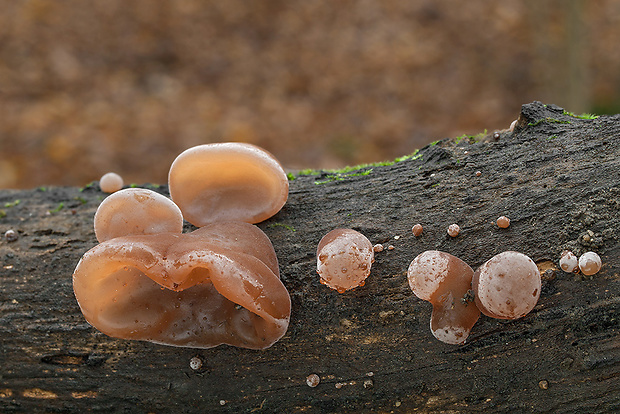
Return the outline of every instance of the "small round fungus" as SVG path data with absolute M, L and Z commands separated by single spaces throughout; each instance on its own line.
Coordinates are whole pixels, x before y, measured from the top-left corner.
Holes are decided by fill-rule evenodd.
M 570 251 L 566 250 L 562 252 L 559 262 L 560 267 L 564 272 L 571 273 L 579 273 L 579 263 L 578 259 L 575 254 Z
M 316 374 L 310 374 L 306 379 L 306 383 L 309 387 L 313 388 L 318 386 L 320 382 L 320 377 Z
M 17 240 L 18 238 L 18 234 L 15 230 L 9 229 L 4 234 L 4 236 L 8 243 L 9 242 L 13 242 Z
M 470 266 L 460 259 L 448 253 L 437 251 L 425 251 L 416 257 L 411 263 L 408 269 L 408 282 L 415 295 L 421 299 L 431 302 L 433 306 L 430 324 L 431 331 L 436 338 L 443 342 L 451 344 L 461 344 L 465 342 L 473 326 L 479 317 L 480 311 L 471 301 L 471 286 L 473 271 Z
M 510 220 L 508 217 L 504 216 L 500 216 L 497 220 L 496 223 L 499 228 L 508 228 L 510 224 Z
M 124 184 L 123 178 L 119 174 L 112 172 L 108 172 L 101 177 L 99 182 L 101 190 L 106 193 L 113 193 L 121 190 Z
M 183 218 L 180 210 L 171 200 L 162 195 L 151 190 L 138 188 L 129 188 L 117 192 L 107 197 L 99 206 L 94 216 L 94 227 L 97 240 L 101 242 L 120 236 L 165 233 L 181 233 L 183 226 Z
M 478 268 L 473 276 L 472 285 L 476 304 L 482 313 L 488 316 L 501 319 L 516 319 L 524 316 L 532 310 L 537 303 L 541 290 L 541 276 L 538 268 L 531 258 L 521 253 L 510 251 L 506 251 L 495 256 Z
M 602 266 L 602 262 L 600 257 L 597 253 L 593 252 L 586 252 L 579 257 L 579 267 L 582 273 L 587 276 L 596 274 L 600 270 Z
M 416 224 L 412 227 L 412 231 L 413 235 L 417 237 L 421 235 L 423 232 L 423 227 L 420 223 Z
M 172 200 L 179 206 L 186 220 L 198 227 L 217 221 L 242 221 L 250 223 L 258 223 L 276 214 L 286 202 L 288 195 L 288 178 L 278 161 L 269 153 L 251 144 L 237 143 L 217 143 L 197 146 L 184 151 L 173 161 L 169 174 L 169 188 Z
M 460 227 L 456 224 L 452 224 L 448 227 L 447 231 L 448 235 L 452 237 L 456 237 L 459 235 L 460 231 Z
M 321 282 L 341 293 L 359 286 L 363 286 L 371 270 L 371 266 L 374 261 L 374 250 L 372 244 L 363 234 L 351 229 L 335 229 L 324 236 L 318 244 L 317 253 L 317 270 Z
M 373 247 L 373 251 L 376 253 L 381 252 L 385 249 L 384 248 L 382 244 L 375 244 Z

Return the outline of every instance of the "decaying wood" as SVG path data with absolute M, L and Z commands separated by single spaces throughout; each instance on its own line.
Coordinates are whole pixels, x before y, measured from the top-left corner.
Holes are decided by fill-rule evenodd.
M 81 255 L 96 243 L 92 227 L 93 213 L 104 196 L 95 185 L 87 189 L 67 188 L 0 191 L 0 230 L 16 229 L 20 238 L 14 242 L 0 241 L 0 412 L 229 412 L 233 413 L 354 412 L 620 412 L 620 205 L 620 116 L 579 119 L 554 106 L 533 103 L 524 106 L 514 133 L 503 130 L 498 138 L 447 140 L 426 147 L 407 160 L 354 172 L 301 176 L 290 182 L 290 198 L 283 211 L 259 226 L 269 235 L 279 256 L 282 278 L 292 297 L 293 311 L 289 331 L 276 345 L 261 352 L 222 346 L 204 351 L 113 339 L 98 332 L 85 322 L 72 294 L 71 274 Z M 542 294 L 534 312 L 519 320 L 505 321 L 481 317 L 465 346 L 450 346 L 433 339 L 429 329 L 431 305 L 416 298 L 407 286 L 406 271 L 411 259 L 424 250 L 437 249 L 457 255 L 475 268 L 500 251 L 515 250 L 531 256 L 543 270 L 554 266 L 561 251 L 568 248 L 579 254 L 591 249 L 599 253 L 605 263 L 601 272 L 589 278 L 551 270 L 544 273 Z M 341 295 L 320 284 L 315 271 L 315 248 L 322 235 L 337 227 L 351 227 L 364 233 L 372 242 L 395 247 L 377 254 L 367 285 Z M 500 229 L 492 222 L 502 214 L 512 219 L 509 229 Z M 457 239 L 446 236 L 446 227 L 457 222 L 462 230 Z M 315 389 L 306 385 L 306 376 L 316 373 L 322 381 Z M 424 224 L 424 234 L 416 239 L 410 231 L 414 223 Z M 202 369 L 192 370 L 188 363 L 195 355 L 202 360 Z M 166 187 L 155 188 L 166 195 Z

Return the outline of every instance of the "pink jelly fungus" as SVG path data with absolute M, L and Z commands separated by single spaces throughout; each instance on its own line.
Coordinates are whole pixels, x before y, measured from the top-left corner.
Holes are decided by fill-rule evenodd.
M 431 333 L 440 341 L 450 344 L 461 344 L 465 342 L 472 328 L 479 317 L 480 311 L 471 301 L 471 285 L 473 273 L 472 268 L 460 259 L 448 253 L 437 251 L 425 251 L 416 257 L 411 263 L 408 269 L 408 279 L 410 287 L 416 296 L 431 303 L 433 307 L 430 324 Z
M 577 256 L 570 251 L 566 250 L 562 252 L 559 262 L 560 267 L 564 272 L 571 273 L 579 273 L 579 262 Z
M 165 233 L 182 233 L 183 219 L 180 209 L 169 199 L 162 195 L 151 190 L 139 188 L 129 188 L 114 193 L 106 198 L 97 209 L 94 219 L 94 229 L 98 241 L 102 242 L 120 236 Z
M 587 252 L 580 256 L 578 261 L 581 272 L 585 275 L 593 275 L 597 273 L 602 268 L 602 263 L 601 259 L 597 253 L 593 252 Z
M 371 270 L 371 266 L 374 261 L 374 252 L 373 245 L 363 234 L 351 229 L 335 229 L 324 236 L 319 243 L 317 249 L 317 271 L 323 284 L 341 293 L 359 286 L 363 286 Z
M 182 152 L 173 162 L 169 172 L 169 187 L 171 198 L 180 208 L 186 220 L 198 227 L 217 221 L 242 221 L 250 223 L 258 223 L 276 214 L 284 205 L 288 196 L 288 177 L 277 160 L 269 153 L 254 145 L 241 143 L 215 143 L 193 147 Z
M 521 253 L 508 250 L 493 257 L 477 269 L 473 276 L 472 286 L 475 297 L 475 302 L 481 312 L 488 316 L 503 319 L 516 319 L 526 315 L 533 309 L 537 302 L 541 291 L 541 276 L 538 268 L 531 258 Z
M 106 193 L 113 193 L 122 189 L 124 183 L 123 179 L 120 175 L 113 172 L 110 172 L 103 175 L 100 179 L 99 185 L 101 190 Z
M 269 347 L 285 334 L 288 327 L 291 307 L 289 294 L 280 279 L 276 254 L 269 239 L 258 227 L 242 222 L 220 222 L 203 227 L 191 233 L 166 233 L 118 237 L 105 241 L 86 252 L 78 264 L 73 275 L 74 292 L 81 310 L 88 322 L 103 333 L 117 338 L 143 340 L 167 345 L 200 348 L 208 348 L 223 344 L 254 349 L 263 349 Z
M 417 224 L 412 227 L 412 231 L 413 235 L 417 237 L 421 235 L 423 232 L 423 227 L 421 224 Z
M 460 231 L 460 227 L 456 224 L 452 224 L 448 227 L 447 231 L 448 235 L 452 237 L 456 237 L 459 235 Z

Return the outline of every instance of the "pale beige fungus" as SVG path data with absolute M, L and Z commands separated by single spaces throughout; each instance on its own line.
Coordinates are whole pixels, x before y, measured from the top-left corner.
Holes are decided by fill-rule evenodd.
M 421 299 L 431 302 L 433 309 L 430 322 L 430 328 L 433 335 L 441 341 L 450 344 L 461 344 L 465 342 L 472 328 L 479 317 L 480 312 L 470 298 L 470 293 L 473 271 L 470 266 L 460 259 L 448 253 L 437 251 L 425 251 L 416 257 L 411 263 L 408 269 L 408 282 L 415 295 Z
M 237 143 L 218 143 L 197 146 L 183 152 L 173 161 L 169 174 L 169 188 L 172 200 L 179 206 L 186 220 L 199 227 L 211 222 L 235 220 L 251 223 L 258 223 L 276 214 L 286 202 L 288 195 L 288 178 L 278 161 L 269 153 L 251 144 Z
M 351 229 L 335 229 L 324 236 L 319 243 L 317 249 L 317 271 L 323 284 L 341 293 L 359 286 L 363 286 L 371 270 L 371 266 L 374 261 L 374 249 L 372 244 L 363 234 Z
M 109 193 L 113 193 L 117 191 L 121 190 L 124 184 L 123 178 L 119 174 L 112 172 L 108 172 L 101 177 L 99 182 L 100 188 L 103 192 Z
M 566 250 L 562 252 L 559 262 L 560 267 L 564 272 L 571 273 L 579 273 L 579 262 L 577 256 L 570 251 Z
M 538 268 L 531 258 L 521 253 L 510 251 L 506 251 L 495 256 L 478 268 L 474 274 L 472 282 L 476 305 L 487 316 L 503 319 L 514 319 L 522 317 L 531 311 L 537 303 L 541 290 L 541 276 Z
M 593 252 L 587 252 L 579 257 L 579 267 L 581 271 L 584 275 L 593 275 L 597 273 L 602 268 L 602 263 L 601 259 L 597 253 Z
M 183 226 L 183 219 L 180 209 L 169 199 L 162 195 L 151 190 L 138 188 L 130 188 L 116 192 L 105 199 L 97 209 L 94 220 L 94 227 L 97 240 L 101 242 L 120 236 L 165 233 L 169 232 L 181 234 Z

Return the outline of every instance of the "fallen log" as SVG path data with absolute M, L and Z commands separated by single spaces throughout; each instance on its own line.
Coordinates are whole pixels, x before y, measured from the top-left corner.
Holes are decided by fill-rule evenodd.
M 224 346 L 203 350 L 170 347 L 107 337 L 86 323 L 73 296 L 71 275 L 81 255 L 96 244 L 92 224 L 93 214 L 104 196 L 96 184 L 81 189 L 56 187 L 0 191 L 0 231 L 16 230 L 17 241 L 0 241 L 0 412 L 229 412 L 234 413 L 351 412 L 620 412 L 620 116 L 577 117 L 558 107 L 536 102 L 524 105 L 513 132 L 506 130 L 493 134 L 442 140 L 396 162 L 337 172 L 322 171 L 291 176 L 289 200 L 281 212 L 259 225 L 271 239 L 279 258 L 282 279 L 292 298 L 292 318 L 287 334 L 268 350 L 256 351 Z M 524 318 L 510 321 L 480 317 L 465 346 L 448 345 L 435 340 L 428 329 L 431 305 L 414 297 L 405 278 L 408 265 L 417 254 L 432 249 L 450 252 L 475 268 L 502 251 L 515 250 L 530 255 L 543 272 L 543 288 L 537 307 Z M 336 227 L 354 228 L 387 248 L 377 255 L 366 285 L 341 294 L 320 284 L 316 271 L 315 249 L 322 236 Z M 578 254 L 593 249 L 603 258 L 603 269 L 593 277 L 564 273 L 556 266 L 561 252 L 567 248 Z M 499 229 L 493 222 L 503 214 L 512 220 L 509 229 Z M 447 236 L 446 227 L 456 222 L 462 230 L 457 238 Z M 410 228 L 418 222 L 425 226 L 422 236 L 414 237 Z M 321 379 L 317 387 L 309 387 L 305 380 L 313 373 Z M 166 186 L 148 186 L 166 195 Z

